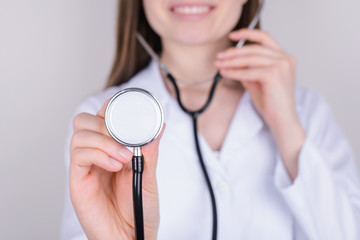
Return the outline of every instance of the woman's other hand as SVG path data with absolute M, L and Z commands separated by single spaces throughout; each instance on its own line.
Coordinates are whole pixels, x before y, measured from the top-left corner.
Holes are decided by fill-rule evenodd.
M 71 155 L 70 172 L 70 191 L 72 203 L 84 231 L 89 239 L 135 239 L 132 192 L 132 163 L 131 165 L 132 152 L 112 139 L 107 132 L 104 120 L 104 117 L 107 101 L 96 116 L 86 113 L 82 113 L 76 116 L 73 121 L 74 131 L 71 141 L 70 151 Z M 144 156 L 143 189 L 143 206 L 145 235 L 146 239 L 156 239 L 159 223 L 159 208 L 158 193 L 156 177 L 156 169 L 158 154 L 158 146 L 162 133 L 158 138 L 148 145 L 143 147 L 142 152 Z
M 286 168 L 292 181 L 297 177 L 298 165 L 297 159 L 302 146 L 305 140 L 305 133 L 299 121 L 296 110 L 295 103 L 295 75 L 296 61 L 294 57 L 283 51 L 273 38 L 266 33 L 259 30 L 255 30 L 241 29 L 230 34 L 231 41 L 247 40 L 258 44 L 247 45 L 240 48 L 230 48 L 218 54 L 215 65 L 219 70 L 221 75 L 226 78 L 240 81 L 244 87 L 249 93 L 256 108 L 270 128 L 273 134 Z

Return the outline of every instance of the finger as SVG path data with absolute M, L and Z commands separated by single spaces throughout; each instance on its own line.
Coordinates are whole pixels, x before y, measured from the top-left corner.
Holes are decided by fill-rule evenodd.
M 219 60 L 241 56 L 254 55 L 262 55 L 275 58 L 281 56 L 281 53 L 276 50 L 266 47 L 256 44 L 251 44 L 253 45 L 244 46 L 240 48 L 235 47 L 231 48 L 228 49 L 217 54 L 217 57 Z
M 73 126 L 74 132 L 86 130 L 98 133 L 109 136 L 108 132 L 106 128 L 104 119 L 98 116 L 87 113 L 81 113 L 77 115 L 76 115 L 73 120 Z
M 102 117 L 100 118 L 104 118 L 106 110 L 108 104 L 111 99 L 111 98 L 105 101 L 105 102 L 99 111 L 98 110 L 97 116 Z
M 229 36 L 231 40 L 236 41 L 242 40 L 246 40 L 259 43 L 264 46 L 274 49 L 279 50 L 281 50 L 281 48 L 275 40 L 268 34 L 262 31 L 256 29 L 252 30 L 246 29 L 241 29 L 230 33 L 230 35 Z
M 246 81 L 253 82 L 257 81 L 260 82 L 264 82 L 266 78 L 263 76 L 266 76 L 270 68 L 254 68 L 250 69 L 225 69 L 220 71 L 220 74 L 225 78 L 227 78 L 242 81 Z
M 71 149 L 82 148 L 89 148 L 96 149 L 100 150 L 108 155 L 124 164 L 129 163 L 132 157 L 132 152 L 125 147 L 118 143 L 110 137 L 98 133 L 87 131 L 79 131 L 74 133 L 71 140 Z
M 221 60 L 215 62 L 215 66 L 220 69 L 233 68 L 237 68 L 256 67 L 254 68 L 262 67 L 266 67 L 270 66 L 274 64 L 274 58 L 261 55 L 252 55 L 248 56 L 242 57 L 237 57 L 229 59 Z
M 72 160 L 70 168 L 70 173 L 73 178 L 80 178 L 86 175 L 90 172 L 92 166 L 96 166 L 110 172 L 117 172 L 122 169 L 124 164 L 111 157 L 105 153 L 97 149 L 83 148 L 76 148 L 71 153 L 71 158 Z

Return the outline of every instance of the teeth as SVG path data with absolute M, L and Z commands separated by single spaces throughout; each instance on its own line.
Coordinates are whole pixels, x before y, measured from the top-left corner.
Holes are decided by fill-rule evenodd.
M 174 8 L 174 12 L 184 14 L 202 14 L 208 12 L 210 9 L 210 7 L 206 6 L 179 6 Z

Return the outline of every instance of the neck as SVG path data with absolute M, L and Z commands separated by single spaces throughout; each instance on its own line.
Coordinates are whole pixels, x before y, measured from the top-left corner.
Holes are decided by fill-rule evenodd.
M 198 45 L 184 45 L 170 41 L 163 41 L 163 48 L 161 60 L 168 68 L 172 75 L 179 81 L 179 85 L 181 86 L 181 80 L 192 83 L 203 82 L 197 87 L 206 88 L 210 84 L 217 71 L 214 65 L 217 53 L 232 45 L 228 39 L 223 39 L 213 43 Z

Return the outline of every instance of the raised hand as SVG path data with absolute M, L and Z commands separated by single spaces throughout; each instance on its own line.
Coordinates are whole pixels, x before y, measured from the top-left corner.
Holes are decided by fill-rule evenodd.
M 89 239 L 135 239 L 132 194 L 132 169 L 131 162 L 132 154 L 126 147 L 121 145 L 111 138 L 106 129 L 104 119 L 104 115 L 107 103 L 107 101 L 96 115 L 81 113 L 74 118 L 74 131 L 71 142 L 70 185 L 70 189 L 71 199 L 76 213 L 84 231 Z M 142 148 L 142 152 L 144 156 L 143 189 L 143 203 L 145 239 L 156 239 L 159 225 L 159 208 L 158 193 L 156 177 L 156 167 L 158 155 L 158 146 L 162 133 L 158 138 L 148 145 Z
M 294 57 L 283 51 L 273 38 L 266 33 L 259 30 L 255 30 L 241 29 L 230 34 L 230 39 L 234 41 L 244 40 L 248 40 L 257 44 L 246 45 L 241 48 L 231 48 L 217 55 L 217 60 L 215 64 L 224 78 L 239 80 L 249 93 L 256 108 L 270 128 L 274 136 L 284 162 L 290 176 L 293 180 L 297 175 L 297 158 L 305 139 L 305 133 L 300 123 L 296 112 L 294 91 L 296 62 Z

